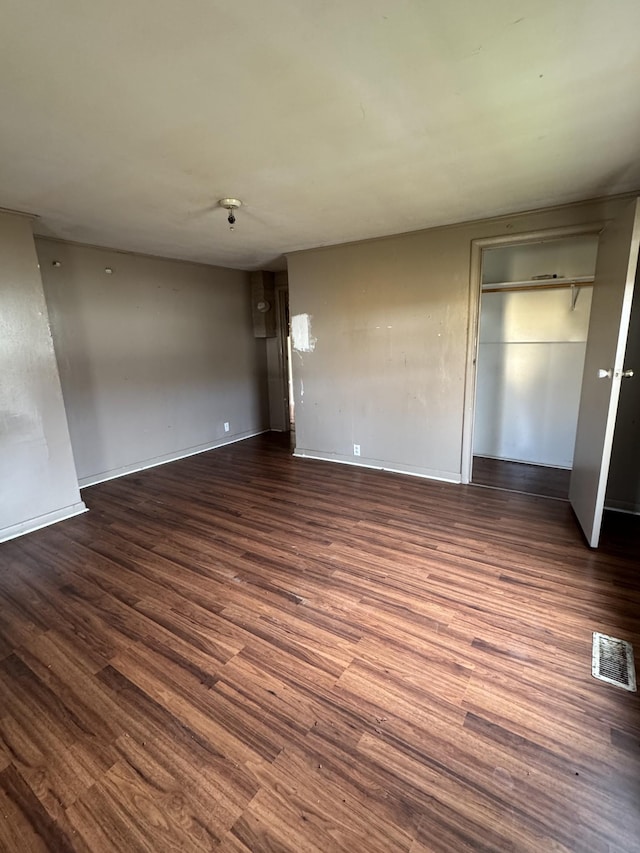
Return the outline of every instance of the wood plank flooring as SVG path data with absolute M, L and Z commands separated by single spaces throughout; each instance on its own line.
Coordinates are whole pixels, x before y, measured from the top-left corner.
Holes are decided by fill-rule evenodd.
M 472 477 L 474 485 L 479 485 L 559 499 L 568 500 L 571 471 L 566 469 L 474 456 Z
M 4 851 L 229 851 L 409 853 L 483 851 L 626 853 L 640 850 L 640 708 L 638 696 L 595 681 L 590 676 L 591 632 L 596 629 L 639 645 L 639 535 L 637 519 L 617 515 L 607 520 L 602 550 L 592 553 L 584 544 L 566 504 L 522 495 L 454 485 L 290 457 L 286 438 L 271 434 L 86 489 L 89 513 L 0 546 L 0 849 Z

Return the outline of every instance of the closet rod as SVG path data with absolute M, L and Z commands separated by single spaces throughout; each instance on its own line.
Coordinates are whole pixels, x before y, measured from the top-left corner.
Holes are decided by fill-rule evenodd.
M 557 289 L 581 287 L 588 287 L 593 285 L 593 279 L 586 281 L 564 280 L 553 279 L 548 281 L 532 283 L 533 284 L 515 283 L 512 285 L 505 285 L 493 286 L 490 284 L 482 286 L 482 293 L 502 292 L 523 291 L 546 289 Z

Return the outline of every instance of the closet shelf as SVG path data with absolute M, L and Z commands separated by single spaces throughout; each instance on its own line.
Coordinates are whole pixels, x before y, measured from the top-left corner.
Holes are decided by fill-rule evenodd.
M 540 279 L 506 282 L 488 283 L 483 283 L 482 288 L 482 292 L 516 291 L 523 290 L 546 289 L 552 289 L 587 286 L 592 285 L 594 280 L 594 276 L 580 276 L 569 278 Z

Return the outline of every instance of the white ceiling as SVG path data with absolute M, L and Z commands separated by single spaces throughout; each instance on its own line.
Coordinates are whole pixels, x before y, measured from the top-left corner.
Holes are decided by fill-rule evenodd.
M 55 0 L 3 0 L 0 36 L 0 206 L 38 214 L 37 232 L 71 240 L 243 268 L 278 266 L 285 251 L 394 233 L 640 188 L 640 3 L 636 0 L 207 0 Z M 229 232 L 225 212 L 213 206 L 224 195 L 244 200 L 235 231 Z

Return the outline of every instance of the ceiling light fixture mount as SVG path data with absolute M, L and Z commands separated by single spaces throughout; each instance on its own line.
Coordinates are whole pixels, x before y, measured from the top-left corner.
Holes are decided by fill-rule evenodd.
M 234 230 L 234 226 L 236 219 L 234 211 L 238 209 L 242 204 L 241 200 L 234 198 L 224 198 L 219 201 L 220 206 L 228 211 L 228 215 L 227 219 L 231 230 Z

